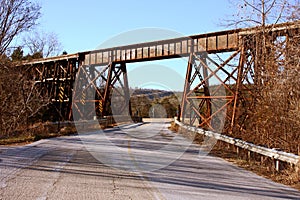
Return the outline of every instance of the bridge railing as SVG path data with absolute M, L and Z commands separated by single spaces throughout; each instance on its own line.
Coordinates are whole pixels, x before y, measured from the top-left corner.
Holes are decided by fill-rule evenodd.
M 224 135 L 211 131 L 206 131 L 200 128 L 189 126 L 186 125 L 176 119 L 174 119 L 176 124 L 180 126 L 180 127 L 192 132 L 198 133 L 205 136 L 212 137 L 216 139 L 236 146 L 237 147 L 253 152 L 257 153 L 262 155 L 273 159 L 276 160 L 276 170 L 279 171 L 279 161 L 281 161 L 292 164 L 298 167 L 300 163 L 300 156 L 298 155 L 277 150 L 255 145 L 251 143 L 238 139 L 234 138 Z

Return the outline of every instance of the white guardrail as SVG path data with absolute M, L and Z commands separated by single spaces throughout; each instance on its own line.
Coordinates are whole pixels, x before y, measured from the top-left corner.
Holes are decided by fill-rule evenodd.
M 200 128 L 189 126 L 186 125 L 181 122 L 177 121 L 179 120 L 174 119 L 176 124 L 185 129 L 189 131 L 195 132 L 209 137 L 213 137 L 214 138 L 236 146 L 256 153 L 272 158 L 278 161 L 278 160 L 286 162 L 292 164 L 296 165 L 300 164 L 300 156 L 294 154 L 276 150 L 277 149 L 271 149 L 264 147 L 255 145 L 251 143 L 246 142 L 242 140 L 233 138 L 228 136 L 217 133 L 210 131 L 206 131 Z M 276 163 L 276 169 L 278 164 L 280 163 Z

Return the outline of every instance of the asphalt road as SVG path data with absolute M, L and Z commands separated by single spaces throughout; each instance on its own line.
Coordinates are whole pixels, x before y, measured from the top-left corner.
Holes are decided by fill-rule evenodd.
M 8 147 L 0 146 L 0 199 L 22 200 L 27 199 L 36 199 L 40 200 L 49 199 L 140 199 L 252 199 L 300 199 L 300 192 L 284 185 L 278 184 L 235 166 L 219 158 L 199 154 L 199 146 L 191 145 L 189 141 L 172 132 L 167 129 L 167 124 L 159 122 L 153 122 L 140 125 L 123 126 L 119 128 L 108 129 L 104 132 L 97 131 L 76 135 L 42 140 L 25 146 Z

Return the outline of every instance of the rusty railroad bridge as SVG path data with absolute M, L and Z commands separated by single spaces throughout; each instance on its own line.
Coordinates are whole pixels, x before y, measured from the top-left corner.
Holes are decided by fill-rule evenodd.
M 102 49 L 23 62 L 21 66 L 29 67 L 33 78 L 42 91 L 41 95 L 48 95 L 52 100 L 61 120 L 72 120 L 74 113 L 85 120 L 95 114 L 95 110 L 102 117 L 110 114 L 106 108 L 110 106 L 112 90 L 116 90 L 120 98 L 117 108 L 118 114 L 131 116 L 130 96 L 126 65 L 128 63 L 169 59 L 181 57 L 188 57 L 185 83 L 179 112 L 182 120 L 187 120 L 194 125 L 215 129 L 213 122 L 221 112 L 225 117 L 226 125 L 233 126 L 237 120 L 244 121 L 242 111 L 251 106 L 249 99 L 253 93 L 252 89 L 256 81 L 256 74 L 260 66 L 256 63 L 256 57 L 260 53 L 257 47 L 260 43 L 262 32 L 267 33 L 268 39 L 272 42 L 283 38 L 287 44 L 299 35 L 300 21 L 295 22 L 278 24 L 264 27 L 256 27 L 244 29 L 236 29 L 164 40 Z M 209 87 L 212 79 L 217 80 L 218 84 L 213 87 Z M 217 55 L 225 52 L 226 58 Z

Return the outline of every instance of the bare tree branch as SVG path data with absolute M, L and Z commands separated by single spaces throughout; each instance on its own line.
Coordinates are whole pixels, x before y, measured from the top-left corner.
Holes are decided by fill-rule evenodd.
M 51 103 L 50 98 L 46 95 L 41 95 L 41 90 L 35 86 L 35 82 L 32 78 L 30 71 L 30 67 L 23 67 L 21 71 L 20 68 L 14 66 L 8 58 L 2 58 L 0 61 L 0 74 L 4 75 L 0 77 L 0 103 L 1 101 L 0 111 L 1 115 L 0 116 L 0 137 L 8 137 L 15 132 L 23 128 L 26 128 L 28 124 L 30 118 L 34 117 L 38 114 L 42 115 L 41 112 L 47 108 Z
M 298 16 L 298 19 L 300 19 L 300 1 L 298 0 L 289 1 L 285 0 L 245 0 L 241 1 L 235 0 L 229 0 L 233 8 L 235 8 L 236 12 L 223 21 L 221 25 L 229 27 L 242 28 L 253 26 L 260 25 L 264 26 L 265 25 L 275 24 L 281 22 L 295 20 L 295 16 Z
M 262 11 L 256 7 L 258 7 L 258 6 L 250 3 L 246 0 L 244 0 L 245 5 L 250 6 L 254 11 L 255 9 L 258 13 L 262 13 Z
M 41 8 L 39 4 L 32 2 L 28 0 L 0 0 L 0 55 L 4 54 L 10 45 L 17 35 L 21 33 L 29 30 L 37 24 L 37 21 L 40 16 L 40 10 Z
M 62 50 L 62 46 L 58 39 L 58 37 L 55 33 L 49 32 L 51 33 L 46 33 L 42 31 L 36 31 L 30 34 L 29 34 L 23 38 L 23 43 L 24 47 L 28 49 L 30 54 L 32 55 L 36 53 L 41 53 L 43 58 L 44 57 L 55 56 L 60 55 Z

